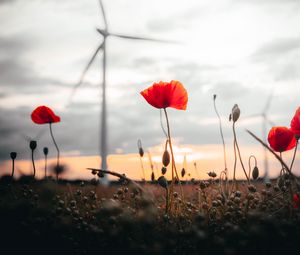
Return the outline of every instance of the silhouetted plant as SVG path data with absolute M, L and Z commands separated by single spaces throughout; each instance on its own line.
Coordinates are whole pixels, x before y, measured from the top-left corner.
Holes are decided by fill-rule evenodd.
M 44 147 L 43 150 L 45 162 L 44 171 L 44 177 L 46 180 L 47 176 L 47 159 L 48 151 L 49 153 L 48 147 Z
M 57 152 L 56 176 L 57 182 L 58 180 L 60 171 L 59 160 L 60 156 L 60 152 L 57 144 L 54 138 L 52 128 L 52 123 L 56 123 L 60 122 L 60 117 L 54 114 L 54 113 L 49 107 L 45 106 L 39 106 L 32 112 L 31 117 L 32 121 L 37 124 L 49 124 L 50 132 L 51 137 L 56 148 Z
M 29 146 L 31 150 L 31 157 L 33 168 L 33 180 L 35 177 L 36 173 L 36 169 L 34 159 L 34 152 L 37 146 L 37 142 L 33 140 L 31 140 L 29 144 Z
M 14 175 L 15 165 L 15 160 L 17 156 L 17 153 L 16 152 L 12 152 L 11 151 L 10 156 L 12 160 L 12 171 L 11 176 L 13 179 Z

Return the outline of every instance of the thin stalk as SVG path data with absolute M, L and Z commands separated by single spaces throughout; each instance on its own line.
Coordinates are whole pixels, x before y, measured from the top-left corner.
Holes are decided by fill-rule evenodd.
M 233 129 L 235 140 L 234 138 L 236 145 L 236 146 L 238 153 L 239 159 L 243 170 L 248 182 L 248 184 L 250 184 L 250 180 L 249 179 L 246 171 L 242 160 L 240 151 L 237 140 L 236 136 L 235 125 L 235 121 L 233 124 Z
M 34 150 L 31 150 L 32 154 L 31 152 L 31 156 L 33 167 L 33 178 L 35 178 L 36 171 L 34 159 Z
M 292 171 L 292 169 L 296 155 L 297 150 L 298 146 L 298 143 L 299 139 L 297 139 L 296 145 L 294 151 L 293 157 L 292 160 L 290 167 L 290 171 Z
M 12 172 L 11 176 L 13 179 L 15 166 L 15 161 L 16 160 L 12 159 Z
M 140 160 L 141 168 L 143 176 L 143 180 L 145 181 L 145 172 L 142 160 L 142 158 L 140 155 Z
M 168 139 L 168 135 L 164 127 L 163 122 L 162 115 L 162 111 L 160 108 L 160 122 L 162 130 L 167 139 Z
M 49 123 L 50 130 L 50 134 L 52 138 L 52 139 L 57 151 L 57 168 L 59 167 L 59 162 L 60 152 L 57 144 L 54 138 L 52 130 L 52 123 Z M 58 180 L 58 169 L 57 169 L 56 174 L 57 182 Z
M 45 155 L 45 165 L 44 169 L 45 175 L 45 180 L 47 177 L 47 155 Z
M 226 173 L 226 179 L 227 177 L 227 168 L 226 153 L 226 149 L 224 137 L 222 127 L 222 123 L 221 118 L 219 114 L 216 106 L 215 98 L 215 96 L 213 101 L 214 103 L 214 109 L 219 121 L 219 129 L 222 141 L 223 147 L 224 164 Z
M 171 193 L 171 201 L 173 196 L 172 195 L 174 182 L 175 182 L 174 173 L 174 171 L 179 182 L 181 194 L 182 200 L 183 198 L 183 191 L 181 185 L 181 184 L 176 167 L 174 155 L 172 145 L 171 139 L 171 135 L 169 123 L 167 112 L 165 108 L 164 107 L 165 118 L 166 116 L 167 129 L 168 139 L 171 153 L 172 159 L 172 172 Z
M 107 174 L 120 178 L 122 180 L 124 180 L 134 185 L 141 191 L 145 193 L 147 192 L 137 183 L 131 179 L 125 176 L 125 174 L 119 174 L 119 173 L 108 170 L 100 169 L 91 168 L 87 168 L 87 170 L 95 171 L 105 173 L 103 174 Z
M 248 164 L 249 168 L 248 174 L 249 180 L 251 177 L 250 178 L 251 173 L 251 158 L 254 158 L 255 162 L 255 166 L 257 166 L 257 160 L 255 156 L 253 155 L 251 155 L 248 160 Z
M 234 145 L 233 143 L 234 147 L 234 164 L 233 179 L 233 187 L 234 185 L 237 190 L 236 175 L 236 168 L 237 162 L 236 147 L 236 140 L 235 142 L 236 137 L 234 134 Z M 234 126 L 234 122 L 233 125 L 233 132 L 235 135 Z

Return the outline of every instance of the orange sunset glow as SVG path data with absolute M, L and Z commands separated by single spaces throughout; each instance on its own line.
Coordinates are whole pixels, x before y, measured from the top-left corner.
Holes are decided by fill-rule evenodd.
M 218 175 L 224 167 L 223 158 L 223 153 L 221 145 L 215 144 L 210 145 L 175 145 L 174 150 L 177 169 L 179 174 L 183 166 L 184 155 L 186 156 L 187 164 L 187 173 L 183 180 L 192 178 L 199 179 L 208 179 L 207 171 L 215 171 Z M 60 178 L 75 179 L 82 179 L 89 180 L 93 177 L 90 172 L 85 168 L 99 168 L 101 161 L 99 156 L 63 156 L 60 161 L 68 167 L 66 171 Z M 115 154 L 109 155 L 108 160 L 109 169 L 116 172 L 123 173 L 130 178 L 140 181 L 143 177 L 139 155 L 139 153 L 133 154 Z M 142 158 L 143 166 L 145 170 L 146 180 L 150 180 L 151 170 L 148 150 L 150 153 L 154 168 L 154 173 L 156 177 L 161 176 L 162 157 L 164 145 L 162 144 L 148 149 Z M 263 151 L 262 146 L 243 146 L 242 151 L 243 161 L 248 171 L 248 156 L 255 155 L 257 159 L 261 177 L 264 173 L 263 168 Z M 18 160 L 16 167 L 16 178 L 23 174 L 32 174 L 32 163 L 28 160 Z M 272 155 L 268 155 L 270 170 L 270 177 L 274 178 L 278 176 L 281 168 L 280 164 Z M 227 158 L 229 174 L 229 178 L 232 178 L 233 158 L 233 147 L 227 146 Z M 44 159 L 36 159 L 37 173 L 37 178 L 40 179 L 44 177 Z M 9 174 L 11 170 L 11 163 L 8 159 L 0 165 L 0 170 L 2 174 Z M 283 154 L 284 160 L 289 163 L 292 157 L 292 152 L 290 151 Z M 244 175 L 238 161 L 237 178 L 244 179 Z M 56 159 L 52 158 L 48 160 L 49 167 L 55 165 Z M 166 174 L 167 179 L 171 179 L 170 165 Z M 300 170 L 295 168 L 295 174 L 299 176 Z M 251 161 L 251 168 L 254 168 L 254 162 Z M 296 161 L 297 166 L 300 162 Z M 194 163 L 196 163 L 196 170 Z

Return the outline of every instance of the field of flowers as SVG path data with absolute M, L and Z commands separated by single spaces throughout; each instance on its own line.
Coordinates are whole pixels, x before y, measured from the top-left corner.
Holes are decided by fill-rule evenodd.
M 11 176 L 3 176 L 0 181 L 0 225 L 2 249 L 10 251 L 6 254 L 13 254 L 18 252 L 52 254 L 56 253 L 87 254 L 97 253 L 104 254 L 274 254 L 291 253 L 298 250 L 298 242 L 300 238 L 300 187 L 299 180 L 292 171 L 300 135 L 300 107 L 291 120 L 290 127 L 272 127 L 268 135 L 269 146 L 249 130 L 248 133 L 270 152 L 282 164 L 278 171 L 278 178 L 264 183 L 260 176 L 255 156 L 249 156 L 249 169 L 246 169 L 241 153 L 236 133 L 236 124 L 240 116 L 240 109 L 236 103 L 233 107 L 228 120 L 232 122 L 234 149 L 234 165 L 230 174 L 226 161 L 226 148 L 223 136 L 221 120 L 216 107 L 216 95 L 213 96 L 215 111 L 219 118 L 220 134 L 222 139 L 224 156 L 224 168 L 218 176 L 215 172 L 209 172 L 206 180 L 191 179 L 187 182 L 180 181 L 186 174 L 184 167 L 180 173 L 176 168 L 175 156 L 173 152 L 171 131 L 167 111 L 168 106 L 182 111 L 187 108 L 188 95 L 183 85 L 177 81 L 155 83 L 140 93 L 150 105 L 159 109 L 164 116 L 166 125 L 161 122 L 162 130 L 166 138 L 162 162 L 161 176 L 156 179 L 152 171 L 151 182 L 133 180 L 120 173 L 105 169 L 90 169 L 92 182 L 72 182 L 60 179 L 59 174 L 64 170 L 59 160 L 60 152 L 52 131 L 52 124 L 61 121 L 59 117 L 47 106 L 39 106 L 32 113 L 31 118 L 35 124 L 49 124 L 50 134 L 57 151 L 57 163 L 54 169 L 56 179 L 47 176 L 47 146 L 43 150 L 45 157 L 45 178 L 39 181 L 35 179 L 34 152 L 37 146 L 36 140 L 29 143 L 32 157 L 33 175 L 14 180 L 14 166 L 17 156 L 17 152 L 11 152 L 12 166 Z M 116 176 L 119 180 L 109 186 L 101 186 L 99 181 L 107 175 Z M 294 149 L 293 160 L 288 165 L 282 158 L 283 152 Z M 245 175 L 244 181 L 236 180 L 237 163 Z M 140 140 L 138 146 L 140 158 L 144 157 L 144 151 Z M 171 171 L 171 179 L 167 180 L 165 176 L 166 171 Z M 251 158 L 255 162 L 254 167 L 250 167 Z M 232 171 L 233 179 L 229 177 Z

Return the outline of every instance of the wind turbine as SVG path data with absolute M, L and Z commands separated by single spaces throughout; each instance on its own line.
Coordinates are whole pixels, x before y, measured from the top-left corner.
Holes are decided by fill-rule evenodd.
M 108 24 L 107 22 L 105 10 L 103 4 L 101 0 L 99 0 L 100 10 L 103 18 L 104 24 L 104 29 L 96 28 L 97 32 L 102 36 L 103 40 L 101 44 L 97 47 L 91 58 L 81 74 L 79 81 L 74 87 L 69 101 L 71 100 L 77 89 L 83 82 L 85 76 L 87 72 L 97 56 L 100 51 L 102 51 L 102 90 L 101 113 L 101 117 L 100 115 L 101 125 L 100 149 L 101 157 L 101 169 L 107 170 L 107 153 L 108 155 L 107 148 L 107 114 L 106 91 L 106 74 L 107 52 L 106 50 L 107 40 L 110 37 L 115 37 L 125 39 L 148 41 L 168 43 L 174 43 L 174 42 L 150 38 L 127 35 L 116 33 L 111 33 L 108 28 Z M 106 176 L 102 179 L 102 184 L 108 184 L 108 180 Z
M 251 118 L 260 117 L 262 120 L 262 140 L 266 142 L 267 134 L 267 129 L 268 125 L 275 126 L 274 122 L 271 121 L 268 116 L 268 112 L 270 108 L 272 99 L 273 99 L 274 94 L 274 90 L 272 90 L 268 97 L 263 109 L 261 113 L 255 114 L 245 117 L 247 120 L 247 118 Z M 267 150 L 264 146 L 264 167 L 265 171 L 264 178 L 264 182 L 268 182 L 269 180 L 269 171 L 268 152 Z

